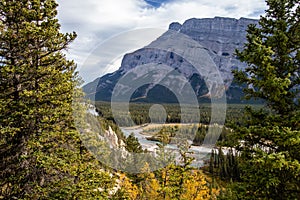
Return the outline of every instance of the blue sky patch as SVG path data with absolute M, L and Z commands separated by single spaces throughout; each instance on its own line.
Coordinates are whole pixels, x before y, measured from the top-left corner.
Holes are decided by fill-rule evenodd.
M 143 0 L 146 2 L 150 5 L 156 8 L 160 7 L 163 3 L 166 3 L 171 1 L 173 0 Z

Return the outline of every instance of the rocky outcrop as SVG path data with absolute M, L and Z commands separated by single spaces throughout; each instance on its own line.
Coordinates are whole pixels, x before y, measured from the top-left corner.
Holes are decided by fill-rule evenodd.
M 109 129 L 104 131 L 104 136 L 103 134 L 102 138 L 105 139 L 110 146 L 110 148 L 115 149 L 117 149 L 121 151 L 122 152 L 127 152 L 126 148 L 125 147 L 126 145 L 123 140 L 119 139 L 116 133 L 112 130 L 111 126 L 109 126 Z

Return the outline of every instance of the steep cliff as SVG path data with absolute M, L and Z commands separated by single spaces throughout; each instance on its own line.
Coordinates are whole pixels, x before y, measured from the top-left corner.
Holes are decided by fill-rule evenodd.
M 188 37 L 199 44 L 197 47 L 183 42 L 182 46 L 187 45 L 181 50 L 183 55 L 193 52 L 193 48 L 202 48 L 203 56 L 201 62 L 203 70 L 207 70 L 210 63 L 202 60 L 208 60 L 207 55 L 213 61 L 224 82 L 227 92 L 227 99 L 230 101 L 238 101 L 242 94 L 240 88 L 231 84 L 233 77 L 231 71 L 234 69 L 240 69 L 246 66 L 238 60 L 234 54 L 235 49 L 242 49 L 246 39 L 246 29 L 249 24 L 258 24 L 257 20 L 243 18 L 239 19 L 216 17 L 214 18 L 197 19 L 193 18 L 186 21 L 182 24 L 176 22 L 171 23 L 167 32 L 147 46 L 136 51 L 125 55 L 122 61 L 121 67 L 113 73 L 105 75 L 84 87 L 84 91 L 86 92 L 88 97 L 93 99 L 109 101 L 113 90 L 116 84 L 128 71 L 149 63 L 158 65 L 165 65 L 174 69 L 186 78 L 190 84 L 200 100 L 207 100 L 209 89 L 205 77 L 207 72 L 197 71 L 189 59 L 199 60 L 199 56 L 193 59 L 190 54 L 188 61 L 184 56 L 180 56 L 171 45 L 167 52 L 165 48 L 160 48 L 160 44 L 164 44 L 168 40 L 172 41 L 172 32 L 180 33 Z M 131 98 L 138 101 L 157 102 L 177 102 L 176 98 L 173 93 L 172 89 L 155 84 L 147 84 L 138 88 Z

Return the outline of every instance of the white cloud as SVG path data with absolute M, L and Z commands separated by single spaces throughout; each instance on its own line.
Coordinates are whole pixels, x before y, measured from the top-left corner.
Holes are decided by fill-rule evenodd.
M 224 0 L 220 1 L 202 0 L 174 0 L 156 9 L 148 5 L 142 0 L 58 0 L 59 6 L 59 13 L 58 17 L 62 26 L 62 31 L 66 32 L 77 31 L 78 37 L 69 50 L 68 57 L 75 60 L 79 65 L 79 69 L 85 73 L 80 73 L 86 81 L 90 81 L 96 76 L 100 76 L 107 72 L 100 63 L 100 59 L 104 55 L 94 55 L 94 60 L 99 57 L 98 64 L 100 69 L 93 71 L 92 67 L 96 68 L 95 64 L 88 66 L 87 62 L 83 67 L 84 62 L 88 56 L 94 53 L 93 50 L 102 42 L 121 32 L 141 28 L 162 28 L 167 29 L 170 23 L 176 21 L 181 23 L 190 18 L 199 18 L 221 16 L 238 18 L 243 17 L 258 18 L 263 12 L 265 8 L 265 4 L 264 0 Z M 148 34 L 144 42 L 148 42 L 156 38 L 156 33 L 152 36 Z M 140 47 L 148 44 L 140 42 Z M 87 75 L 90 69 L 93 76 Z M 136 48 L 140 48 L 138 46 L 132 45 Z

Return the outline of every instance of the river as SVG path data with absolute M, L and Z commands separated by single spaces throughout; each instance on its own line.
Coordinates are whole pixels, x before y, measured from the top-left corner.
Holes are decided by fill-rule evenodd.
M 144 130 L 140 127 L 122 127 L 121 129 L 127 138 L 131 133 L 133 133 L 135 137 L 136 137 L 143 148 L 144 149 L 146 149 L 151 152 L 155 152 L 155 150 L 157 147 L 157 141 L 151 141 L 146 139 L 147 136 L 140 133 Z M 190 149 L 193 153 L 193 156 L 195 159 L 191 165 L 195 167 L 199 167 L 203 166 L 205 160 L 209 159 L 209 155 L 211 152 L 212 148 L 210 148 L 202 146 L 194 146 L 192 145 Z M 179 154 L 179 150 L 176 144 L 169 144 L 167 146 L 166 144 L 166 149 L 171 150 L 172 150 L 177 158 Z

